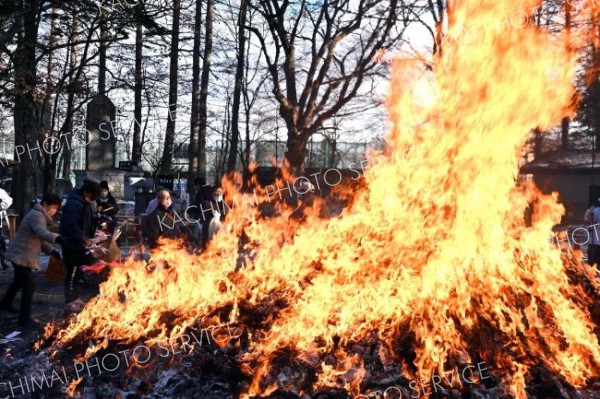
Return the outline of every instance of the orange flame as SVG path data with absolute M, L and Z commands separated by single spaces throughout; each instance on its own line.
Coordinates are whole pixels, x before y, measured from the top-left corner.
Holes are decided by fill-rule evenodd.
M 572 54 L 552 41 L 548 32 L 529 26 L 507 32 L 495 27 L 467 45 L 447 46 L 430 71 L 419 61 L 398 58 L 393 61 L 392 88 L 388 103 L 392 129 L 388 140 L 391 151 L 372 173 L 365 175 L 366 186 L 356 193 L 341 217 L 328 220 L 313 212 L 302 223 L 290 219 L 292 209 L 271 201 L 259 190 L 259 207 L 237 192 L 239 181 L 224 181 L 229 201 L 247 205 L 233 208 L 222 230 L 201 257 L 190 255 L 167 242 L 148 265 L 130 258 L 113 268 L 109 280 L 101 286 L 101 292 L 65 330 L 54 332 L 57 345 L 86 337 L 95 341 L 87 356 L 114 342 L 132 343 L 143 339 L 148 345 L 175 339 L 200 320 L 202 325 L 238 321 L 247 327 L 249 347 L 239 360 L 244 370 L 254 370 L 248 395 L 264 394 L 294 385 L 294 380 L 277 376 L 278 360 L 286 357 L 316 369 L 317 381 L 313 388 L 341 386 L 356 394 L 365 375 L 363 360 L 354 352 L 353 345 L 373 336 L 381 346 L 380 355 L 401 363 L 406 377 L 425 379 L 453 367 L 457 358 L 464 362 L 484 360 L 502 373 L 514 396 L 525 398 L 525 375 L 532 364 L 540 363 L 577 387 L 600 372 L 600 350 L 587 307 L 593 302 L 589 291 L 566 278 L 568 267 L 588 277 L 595 293 L 600 292 L 592 270 L 577 259 L 562 260 L 560 250 L 548 242 L 564 210 L 555 197 L 542 195 L 534 186 L 515 184 L 520 150 L 531 128 L 552 126 L 561 120 L 572 99 L 575 66 Z M 511 2 L 485 0 L 454 3 L 449 32 L 471 23 L 478 26 L 514 11 Z M 522 215 L 530 203 L 535 203 L 532 226 L 526 226 Z M 400 350 L 399 337 L 411 340 L 413 355 Z M 271 205 L 278 217 L 264 217 L 263 205 Z M 393 150 L 405 154 L 392 159 Z

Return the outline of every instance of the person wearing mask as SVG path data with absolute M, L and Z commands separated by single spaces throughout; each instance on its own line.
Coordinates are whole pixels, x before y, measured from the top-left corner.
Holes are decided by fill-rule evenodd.
M 22 291 L 18 322 L 19 326 L 34 326 L 38 323 L 31 319 L 31 309 L 35 285 L 32 271 L 40 269 L 39 254 L 42 251 L 61 260 L 60 252 L 50 244 L 57 243 L 64 244 L 64 239 L 58 234 L 49 231 L 48 227 L 53 225 L 53 218 L 56 214 L 61 204 L 61 198 L 54 194 L 45 194 L 40 204 L 36 205 L 29 211 L 20 224 L 14 238 L 11 242 L 6 253 L 7 258 L 12 262 L 14 270 L 14 279 L 8 290 L 0 301 L 0 309 L 13 313 L 18 311 L 11 306 L 18 291 Z
M 222 221 L 224 221 L 226 215 L 229 208 L 224 200 L 222 187 L 215 186 L 212 190 L 212 196 L 209 200 L 204 202 L 201 208 L 202 232 L 202 248 L 205 249 L 208 243 L 218 231 Z
M 116 224 L 116 216 L 119 209 L 115 198 L 111 195 L 107 181 L 104 180 L 100 182 L 100 194 L 96 200 L 96 209 L 97 219 L 96 224 L 98 228 L 109 234 L 113 234 Z
M 117 202 L 115 198 L 111 195 L 107 181 L 104 180 L 100 182 L 100 194 L 97 200 L 97 212 L 105 214 L 115 219 L 119 209 Z
M 157 207 L 148 217 L 148 230 L 147 237 L 149 242 L 149 246 L 151 250 L 155 249 L 159 246 L 158 241 L 160 237 L 172 239 L 185 238 L 187 234 L 187 230 L 183 223 L 183 220 L 173 212 L 171 196 L 169 190 L 163 189 L 157 193 Z
M 85 304 L 79 299 L 79 294 L 76 282 L 76 275 L 79 268 L 84 265 L 92 263 L 87 246 L 101 241 L 94 237 L 93 212 L 91 204 L 98 196 L 100 192 L 100 185 L 98 181 L 88 178 L 84 182 L 81 188 L 73 190 L 69 195 L 63 209 L 59 232 L 65 241 L 62 245 L 64 262 L 67 272 L 65 279 L 65 293 L 66 311 L 71 312 L 79 312 Z

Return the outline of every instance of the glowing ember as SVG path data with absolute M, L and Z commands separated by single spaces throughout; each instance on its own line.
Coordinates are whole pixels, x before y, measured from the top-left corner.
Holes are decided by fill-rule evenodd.
M 255 372 L 247 394 L 267 394 L 277 388 L 290 388 L 291 382 L 278 381 L 276 364 L 282 353 L 317 368 L 317 380 L 313 387 L 344 387 L 356 395 L 364 375 L 363 361 L 350 350 L 352 345 L 375 335 L 381 344 L 380 356 L 402 365 L 405 377 L 424 379 L 456 367 L 456 359 L 471 364 L 483 361 L 501 370 L 515 397 L 525 398 L 524 375 L 531 365 L 540 363 L 577 387 L 600 372 L 600 350 L 587 307 L 593 302 L 588 290 L 567 280 L 567 268 L 589 279 L 593 290 L 600 291 L 589 267 L 574 259 L 561 259 L 560 251 L 549 243 L 552 227 L 564 212 L 554 196 L 543 196 L 533 187 L 516 185 L 519 151 L 531 129 L 549 127 L 562 120 L 573 93 L 574 62 L 564 48 L 551 44 L 550 35 L 531 26 L 509 31 L 495 25 L 467 45 L 447 47 L 430 72 L 414 61 L 394 60 L 389 111 L 393 126 L 389 141 L 391 148 L 406 155 L 382 164 L 366 177 L 367 187 L 354 195 L 353 202 L 338 219 L 323 220 L 313 211 L 302 224 L 289 221 L 290 209 L 279 208 L 279 218 L 259 218 L 258 208 L 235 207 L 223 229 L 202 257 L 190 256 L 170 242 L 154 256 L 152 265 L 130 259 L 112 269 L 109 281 L 101 286 L 102 295 L 91 302 L 66 330 L 54 332 L 57 346 L 85 338 L 95 342 L 88 356 L 113 342 L 154 344 L 178 337 L 203 317 L 202 325 L 245 321 L 245 311 L 276 301 L 278 310 L 248 330 L 250 345 L 240 361 L 251 365 Z M 481 26 L 514 13 L 514 3 L 487 0 L 456 2 L 449 32 L 471 25 Z M 532 227 L 524 224 L 524 211 L 531 202 L 535 203 Z M 399 339 L 410 340 L 412 354 L 399 351 Z M 246 267 L 235 271 L 241 257 L 245 257 Z M 428 87 L 409 87 L 410 82 L 428 83 Z M 427 156 L 408 149 L 425 147 Z M 245 201 L 241 194 L 235 195 L 239 205 Z M 230 194 L 236 186 L 228 181 Z

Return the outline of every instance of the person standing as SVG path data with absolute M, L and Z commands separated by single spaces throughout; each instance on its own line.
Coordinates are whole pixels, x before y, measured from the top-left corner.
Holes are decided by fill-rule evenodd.
M 148 216 L 148 238 L 150 250 L 158 248 L 158 241 L 159 237 L 174 239 L 186 237 L 187 230 L 183 223 L 183 220 L 176 215 L 173 210 L 171 196 L 169 190 L 163 189 L 157 193 L 158 204 L 156 209 Z
M 584 220 L 592 226 L 589 227 L 590 231 L 590 239 L 588 243 L 588 248 L 587 252 L 588 258 L 588 264 L 594 265 L 598 268 L 600 264 L 600 206 L 596 205 L 598 206 L 593 206 L 586 210 L 584 216 Z
M 149 215 L 155 211 L 158 205 L 158 197 L 161 191 L 165 190 L 166 188 L 162 186 L 157 186 L 156 189 L 156 197 L 154 198 L 149 202 L 145 211 L 145 214 Z
M 209 200 L 205 200 L 201 208 L 202 232 L 202 249 L 205 249 L 208 243 L 220 228 L 221 222 L 224 221 L 226 215 L 229 208 L 224 199 L 222 187 L 215 186 L 212 190 L 212 196 Z M 211 222 L 213 227 L 211 229 Z
M 116 199 L 111 195 L 107 181 L 104 180 L 100 182 L 100 193 L 96 201 L 97 206 L 96 207 L 97 216 L 96 227 L 112 235 L 116 226 L 116 216 L 119 210 L 119 208 Z
M 211 197 L 211 186 L 207 185 L 205 179 L 201 177 L 197 177 L 194 181 L 195 191 L 195 196 L 194 205 L 199 207 L 206 201 L 210 201 Z
M 107 215 L 114 219 L 119 210 L 117 202 L 110 192 L 107 180 L 100 181 L 100 194 L 97 200 L 97 211 Z
M 197 248 L 202 248 L 202 231 L 201 212 L 205 203 L 211 200 L 211 187 L 207 185 L 205 179 L 201 177 L 197 177 L 194 181 L 195 193 L 193 204 L 189 213 L 191 217 L 199 221 L 192 226 L 192 241 Z
M 93 243 L 94 232 L 92 203 L 98 196 L 100 192 L 100 185 L 98 181 L 90 178 L 84 180 L 82 187 L 74 190 L 70 193 L 64 206 L 59 231 L 65 242 L 62 244 L 64 261 L 67 272 L 65 279 L 65 294 L 66 310 L 70 312 L 79 312 L 83 307 L 84 303 L 78 299 L 79 294 L 76 282 L 76 275 L 79 267 L 89 263 L 90 257 L 86 247 Z
M 52 218 L 56 215 L 62 201 L 56 194 L 47 194 L 42 198 L 41 205 L 37 204 L 26 215 L 19 226 L 14 238 L 11 242 L 5 256 L 12 262 L 14 270 L 14 279 L 8 290 L 0 301 L 0 309 L 13 313 L 18 311 L 11 306 L 18 291 L 22 290 L 22 295 L 18 322 L 19 326 L 33 326 L 37 323 L 31 319 L 31 309 L 35 285 L 32 270 L 39 270 L 39 253 L 42 251 L 61 260 L 60 252 L 50 244 L 64 242 L 60 235 L 49 231 L 48 227 L 53 225 Z

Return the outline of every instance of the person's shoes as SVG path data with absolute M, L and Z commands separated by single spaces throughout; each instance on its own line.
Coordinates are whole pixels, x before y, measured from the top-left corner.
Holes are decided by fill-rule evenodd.
M 65 307 L 65 311 L 68 313 L 78 313 L 82 311 L 85 305 L 85 303 L 79 299 L 73 301 L 66 304 Z
M 9 313 L 15 314 L 19 313 L 19 311 L 11 305 L 0 305 L 0 310 L 3 310 Z

